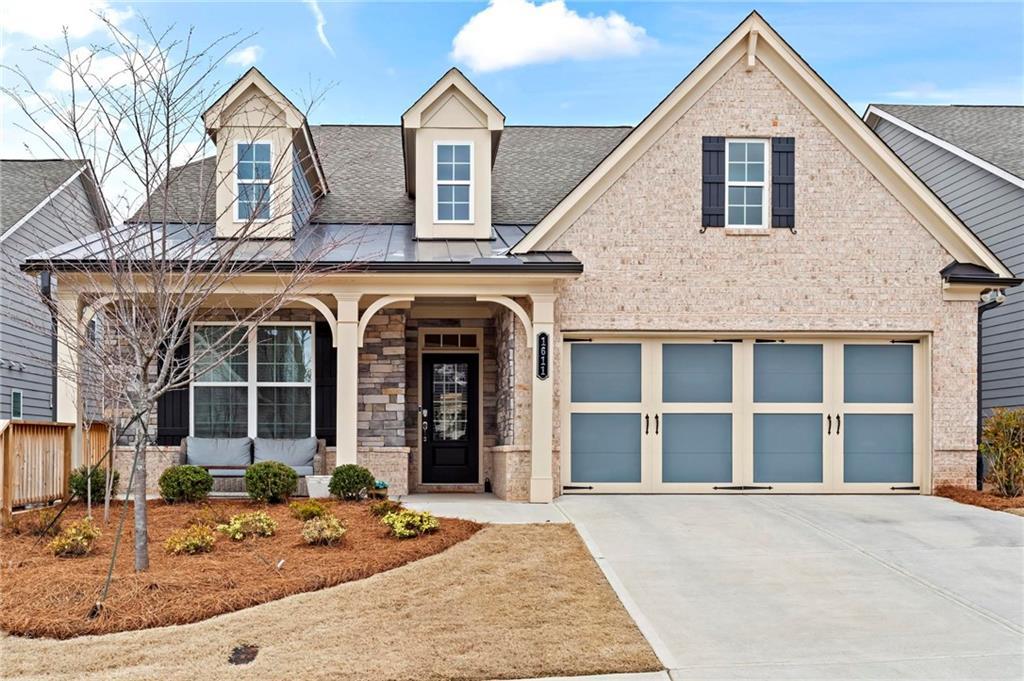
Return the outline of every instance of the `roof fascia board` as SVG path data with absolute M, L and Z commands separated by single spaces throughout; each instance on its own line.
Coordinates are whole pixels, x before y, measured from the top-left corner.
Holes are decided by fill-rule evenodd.
M 874 130 L 877 119 L 883 119 L 961 158 L 1006 181 L 1024 189 L 1024 179 L 1012 174 L 993 164 L 972 154 L 966 150 L 913 125 L 890 113 L 870 105 L 864 117 L 865 122 Z
M 756 56 L 837 138 L 933 235 L 956 260 L 985 266 L 997 274 L 1008 277 L 1014 276 L 989 250 L 905 165 L 849 107 L 782 39 L 760 16 L 754 13 L 745 20 L 603 161 L 527 235 L 511 251 L 518 254 L 550 247 L 597 198 L 700 97 L 691 96 L 695 90 L 702 94 L 741 57 L 746 57 L 745 38 L 750 29 L 758 29 L 759 35 Z
M 84 165 L 72 174 L 58 187 L 2 234 L 0 234 L 0 243 L 2 243 L 17 230 L 26 223 L 44 207 L 65 190 L 78 178 L 85 172 L 88 166 Z

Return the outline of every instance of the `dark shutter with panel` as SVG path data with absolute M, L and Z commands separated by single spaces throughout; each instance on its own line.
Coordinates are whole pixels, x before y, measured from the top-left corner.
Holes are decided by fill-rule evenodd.
M 314 380 L 315 402 L 315 432 L 317 438 L 326 440 L 328 445 L 334 446 L 336 442 L 337 365 L 337 351 L 332 345 L 332 337 L 330 325 L 324 322 L 318 322 L 315 326 L 315 375 Z
M 772 139 L 771 161 L 772 187 L 772 213 L 771 226 L 775 228 L 784 228 L 795 229 L 795 137 L 777 137 Z
M 725 137 L 703 137 L 702 144 L 702 227 L 724 227 L 725 223 Z
M 165 392 L 157 401 L 157 434 L 156 441 L 157 445 L 174 446 L 179 445 L 182 439 L 189 436 L 190 408 L 190 392 L 188 386 L 178 389 Z M 174 352 L 174 361 L 180 364 L 188 364 L 190 352 L 190 334 L 186 334 L 186 339 Z

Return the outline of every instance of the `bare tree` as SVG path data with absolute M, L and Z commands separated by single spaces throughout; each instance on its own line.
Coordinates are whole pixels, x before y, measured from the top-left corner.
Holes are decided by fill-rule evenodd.
M 213 78 L 214 70 L 228 53 L 246 39 L 231 34 L 199 48 L 189 31 L 179 38 L 173 28 L 159 32 L 143 20 L 144 31 L 130 35 L 106 21 L 109 42 L 84 54 L 65 41 L 64 51 L 38 47 L 39 57 L 68 79 L 61 99 L 37 89 L 21 69 L 9 69 L 20 85 L 3 89 L 28 117 L 38 138 L 60 156 L 88 160 L 110 203 L 112 216 L 106 228 L 68 248 L 36 258 L 34 268 L 56 272 L 59 293 L 51 303 L 64 360 L 58 369 L 84 393 L 90 385 L 106 412 L 114 412 L 128 430 L 134 457 L 127 485 L 134 495 L 135 570 L 148 569 L 146 458 L 152 436 L 150 422 L 162 395 L 181 388 L 240 353 L 248 332 L 328 271 L 318 263 L 321 254 L 340 245 L 316 236 L 268 240 L 269 221 L 259 219 L 262 206 L 271 204 L 270 188 L 312 158 L 278 155 L 258 197 L 253 195 L 249 213 L 232 216 L 233 233 L 227 238 L 214 238 L 213 223 L 233 206 L 217 205 L 218 187 L 235 176 L 217 172 L 220 163 L 205 160 L 206 132 L 202 114 L 225 88 Z M 217 333 L 193 345 L 186 359 L 176 351 L 188 342 L 193 322 L 209 319 L 210 309 L 219 309 Z M 252 141 L 261 139 L 274 122 L 275 112 L 266 108 L 263 116 L 247 116 L 244 136 Z M 272 282 L 271 293 L 238 300 L 238 282 L 256 277 Z M 102 310 L 102 341 L 93 337 L 83 319 L 83 311 Z M 288 208 L 308 215 L 309 206 L 294 205 L 289 196 Z M 142 207 L 130 217 L 139 197 L 146 197 Z M 181 191 L 188 192 L 187 209 L 180 202 Z M 308 107 L 319 98 L 310 95 Z

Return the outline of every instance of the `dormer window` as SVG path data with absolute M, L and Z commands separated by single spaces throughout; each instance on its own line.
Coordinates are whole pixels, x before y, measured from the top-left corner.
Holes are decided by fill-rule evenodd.
M 237 187 L 236 220 L 243 221 L 251 219 L 261 221 L 271 219 L 270 201 L 271 197 L 270 183 L 271 173 L 271 144 L 267 142 L 256 142 L 252 143 L 239 143 L 236 148 L 237 156 Z
M 472 204 L 472 142 L 437 142 L 435 148 L 435 222 L 473 222 Z

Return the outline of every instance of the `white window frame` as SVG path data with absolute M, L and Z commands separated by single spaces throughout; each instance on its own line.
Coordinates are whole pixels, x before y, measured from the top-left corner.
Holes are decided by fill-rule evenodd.
M 725 227 L 731 229 L 750 229 L 754 230 L 767 229 L 770 209 L 768 205 L 768 183 L 770 176 L 770 155 L 769 140 L 762 138 L 725 138 L 725 166 L 724 170 L 725 182 L 724 208 L 725 212 Z M 759 182 L 753 181 L 729 181 L 729 166 L 730 160 L 729 153 L 730 143 L 760 143 L 764 149 L 764 173 L 763 180 Z M 729 187 L 760 187 L 762 191 L 762 220 L 760 225 L 738 224 L 732 224 L 729 220 Z
M 243 144 L 253 145 L 260 144 L 266 144 L 269 148 L 271 175 L 273 175 L 273 162 L 274 158 L 273 141 L 265 139 L 258 139 L 250 141 L 235 140 L 233 147 L 234 161 L 233 167 L 234 183 L 233 190 L 235 195 L 234 208 L 234 223 L 241 223 L 249 222 L 256 223 L 266 223 L 274 218 L 273 201 L 274 191 L 272 187 L 272 177 L 265 180 L 249 179 L 243 179 L 238 176 L 239 158 L 238 147 Z M 264 219 L 255 217 L 245 218 L 240 217 L 240 203 L 239 184 L 262 184 L 267 183 L 267 194 L 268 218 Z
M 11 419 L 13 420 L 18 419 L 19 420 L 24 418 L 24 398 L 23 391 L 19 389 L 11 389 Z M 19 407 L 18 413 L 15 413 L 14 408 L 16 396 Z
M 475 164 L 475 150 L 473 141 L 467 140 L 436 140 L 433 145 L 433 216 L 435 224 L 474 224 L 474 186 Z M 447 145 L 469 146 L 470 180 L 448 180 L 440 181 L 437 174 L 438 162 L 438 147 Z M 469 208 L 469 217 L 465 220 L 441 220 L 438 213 L 439 201 L 439 187 L 441 183 L 448 185 L 468 186 Z
M 195 437 L 195 387 L 247 387 L 247 437 L 254 438 L 258 437 L 258 387 L 308 387 L 310 394 L 310 437 L 315 437 L 316 429 L 315 379 L 316 373 L 316 341 L 315 328 L 313 322 L 289 321 L 270 321 L 249 326 L 246 334 L 247 382 L 196 381 L 193 364 L 191 379 L 189 383 L 189 435 Z M 303 327 L 309 329 L 311 342 L 310 351 L 310 380 L 306 382 L 280 382 L 258 381 L 257 350 L 257 328 L 261 326 L 276 326 Z M 194 347 L 194 334 L 196 326 L 232 326 L 230 322 L 194 322 L 190 334 L 190 347 Z

